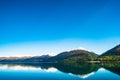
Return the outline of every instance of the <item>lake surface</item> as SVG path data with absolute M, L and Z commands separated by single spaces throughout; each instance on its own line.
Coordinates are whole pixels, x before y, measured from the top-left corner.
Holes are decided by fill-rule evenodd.
M 0 80 L 120 80 L 120 65 L 119 63 L 115 64 L 110 64 L 110 63 L 108 64 L 104 63 L 99 65 L 97 64 L 81 64 L 73 66 L 74 65 L 70 66 L 66 66 L 60 65 L 53 64 L 55 65 L 49 64 L 50 65 L 46 64 L 0 64 Z

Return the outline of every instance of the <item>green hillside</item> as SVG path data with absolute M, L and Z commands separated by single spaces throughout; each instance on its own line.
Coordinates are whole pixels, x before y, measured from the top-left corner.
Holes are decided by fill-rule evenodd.
M 99 56 L 98 60 L 103 61 L 120 61 L 120 45 L 118 45 L 113 48 L 107 51 L 100 56 Z
M 70 51 L 67 51 L 59 54 L 51 58 L 50 61 L 54 61 L 61 62 L 69 63 L 82 62 L 87 61 L 91 61 L 96 59 L 98 55 L 92 52 L 91 52 L 84 50 L 74 50 Z

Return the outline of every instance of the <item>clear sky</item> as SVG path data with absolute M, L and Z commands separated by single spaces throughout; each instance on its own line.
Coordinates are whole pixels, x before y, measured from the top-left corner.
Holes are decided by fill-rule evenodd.
M 38 55 L 52 53 L 56 54 L 65 50 L 79 48 L 79 47 L 83 47 L 93 51 L 99 54 L 100 54 L 109 49 L 120 43 L 120 1 L 118 0 L 0 0 L 0 56 L 6 56 L 27 55 Z

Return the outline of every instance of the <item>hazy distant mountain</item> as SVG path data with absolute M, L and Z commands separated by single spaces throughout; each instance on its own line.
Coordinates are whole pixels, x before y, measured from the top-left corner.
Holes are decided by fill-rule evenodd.
M 26 61 L 29 62 L 42 62 L 50 58 L 52 56 L 48 55 L 44 55 L 40 56 L 35 56 L 24 60 L 26 63 Z
M 100 56 L 114 56 L 112 55 L 120 56 L 120 45 L 117 45 L 117 46 L 107 51 Z
M 41 55 L 43 56 L 39 56 L 29 57 L 0 57 L 0 62 L 44 62 L 42 61 L 46 60 L 52 56 L 46 55 Z
M 31 56 L 24 56 L 22 57 L 0 57 L 0 60 L 15 60 L 24 59 L 31 58 Z

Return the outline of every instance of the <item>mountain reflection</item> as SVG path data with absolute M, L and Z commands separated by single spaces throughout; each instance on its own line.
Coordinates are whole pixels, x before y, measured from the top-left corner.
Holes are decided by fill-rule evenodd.
M 93 72 L 95 72 L 100 68 L 99 65 L 95 64 L 81 63 L 82 64 L 78 63 L 80 64 L 77 63 L 73 65 L 56 65 L 55 67 L 59 70 L 66 73 L 70 73 L 78 75 L 80 74 L 81 75 L 87 74 Z
M 39 71 L 52 72 L 56 72 L 58 70 L 56 68 L 52 67 L 50 67 L 46 69 L 47 68 L 42 69 L 41 67 L 30 66 L 26 65 L 28 66 L 24 65 L 20 65 L 16 64 L 18 65 L 14 64 L 9 65 L 11 64 L 0 64 L 0 70 L 13 70 L 26 71 L 30 71 L 28 70 L 33 71 Z
M 95 72 L 92 72 L 87 74 L 81 75 L 77 75 L 70 73 L 69 74 L 69 75 L 76 76 L 77 76 L 84 79 L 90 76 L 95 74 Z
M 92 63 L 77 63 L 73 65 L 69 65 L 57 64 L 44 64 L 46 63 L 42 64 L 36 63 L 37 64 L 29 63 L 26 63 L 22 64 L 0 64 L 0 70 L 5 70 L 20 71 L 32 71 L 39 72 L 37 71 L 41 72 L 45 72 L 49 73 L 54 72 L 52 73 L 59 72 L 65 73 L 71 76 L 76 76 L 81 78 L 84 79 L 94 75 L 98 72 L 99 72 L 103 71 L 107 69 L 107 70 L 117 74 L 120 75 L 120 64 L 118 63 L 98 63 L 100 64 L 96 63 L 98 64 Z
M 5 64 L 7 65 L 0 65 L 0 69 L 4 69 L 13 70 L 41 70 L 41 68 L 31 67 L 33 66 L 28 66 L 16 65 L 9 65 Z
M 101 63 L 100 66 L 104 67 L 106 69 L 119 75 L 120 75 L 120 63 L 118 62 L 114 62 L 116 63 Z

